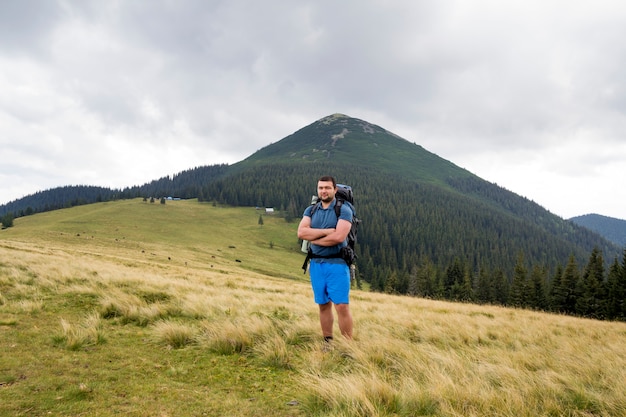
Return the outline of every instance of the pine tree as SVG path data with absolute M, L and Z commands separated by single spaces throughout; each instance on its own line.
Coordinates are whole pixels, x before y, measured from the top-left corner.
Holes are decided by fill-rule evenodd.
M 475 291 L 476 295 L 476 300 L 481 303 L 491 303 L 495 300 L 492 297 L 492 283 L 489 275 L 489 271 L 485 268 L 481 268 L 478 274 L 477 286 Z
M 616 287 L 616 297 L 621 300 L 620 304 L 621 308 L 620 313 L 617 317 L 621 320 L 626 320 L 626 249 L 624 249 L 622 265 L 621 263 L 620 268 L 620 272 L 618 281 Z
M 511 286 L 509 300 L 509 304 L 516 307 L 525 307 L 528 305 L 527 292 L 527 271 L 524 265 L 524 259 L 522 253 L 518 257 L 514 270 L 514 274 Z
M 562 306 L 563 312 L 569 314 L 576 314 L 576 301 L 579 296 L 577 289 L 577 284 L 580 279 L 580 274 L 576 260 L 574 256 L 571 254 L 563 273 L 561 280 Z
M 2 226 L 2 228 L 6 228 L 13 227 L 13 225 L 14 217 L 12 213 L 6 213 L 0 220 L 0 222 Z
M 453 300 L 458 300 L 460 296 L 461 288 L 463 282 L 464 276 L 463 267 L 461 262 L 459 258 L 455 258 L 454 262 L 448 267 L 446 271 L 444 285 L 446 298 Z
M 546 310 L 548 306 L 546 295 L 546 273 L 545 269 L 538 266 L 534 266 L 531 273 L 530 284 L 530 307 L 541 310 Z
M 406 271 L 406 269 L 402 269 L 398 274 L 397 283 L 395 287 L 395 289 L 396 293 L 403 294 L 407 294 L 409 281 L 409 275 Z
M 397 272 L 394 270 L 389 273 L 385 282 L 384 288 L 384 292 L 388 294 L 393 294 L 397 293 L 398 277 Z
M 439 275 L 436 266 L 427 258 L 424 262 L 419 274 L 418 277 L 419 286 L 418 287 L 424 297 L 432 297 L 436 298 L 441 297 L 441 289 L 440 291 L 441 284 L 439 279 Z
M 607 286 L 607 318 L 615 320 L 626 320 L 626 250 L 625 248 L 621 266 L 616 258 L 609 271 Z
M 508 281 L 504 273 L 501 269 L 497 269 L 494 273 L 492 278 L 493 284 L 493 292 L 491 296 L 495 302 L 501 305 L 505 305 L 508 303 L 509 293 L 509 288 Z
M 594 248 L 591 254 L 587 265 L 582 275 L 578 289 L 579 296 L 576 303 L 576 313 L 585 317 L 602 318 L 606 317 L 606 299 L 604 277 L 604 261 L 601 253 L 598 248 Z
M 459 301 L 471 302 L 474 298 L 472 280 L 472 275 L 468 269 L 466 268 L 463 275 L 463 280 L 460 287 L 459 296 Z
M 549 286 L 548 303 L 548 308 L 550 311 L 561 312 L 563 311 L 565 302 L 565 296 L 562 291 L 562 284 L 561 282 L 563 274 L 563 269 L 562 265 L 558 265 L 551 282 Z

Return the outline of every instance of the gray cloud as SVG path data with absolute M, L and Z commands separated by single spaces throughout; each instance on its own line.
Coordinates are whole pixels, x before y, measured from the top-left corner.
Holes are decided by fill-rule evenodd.
M 176 2 L 162 0 L 125 2 L 28 0 L 0 3 L 0 144 L 4 161 L 0 168 L 0 203 L 52 186 L 81 183 L 117 187 L 134 185 L 195 166 L 241 160 L 255 151 L 330 113 L 340 112 L 378 124 L 487 179 L 534 200 L 563 217 L 593 212 L 626 218 L 613 184 L 625 160 L 626 94 L 623 78 L 626 56 L 623 38 L 626 8 L 619 0 L 598 0 L 592 4 L 562 0 L 505 2 L 445 0 L 436 2 L 398 1 L 295 2 L 276 0 L 262 2 L 189 0 Z M 588 186 L 589 198 L 578 191 Z

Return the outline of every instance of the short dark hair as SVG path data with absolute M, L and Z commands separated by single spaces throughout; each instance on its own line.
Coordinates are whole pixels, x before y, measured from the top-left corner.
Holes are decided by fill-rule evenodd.
M 336 182 L 334 178 L 335 177 L 329 176 L 323 176 L 319 178 L 318 182 L 322 181 L 323 182 L 328 182 L 328 181 L 332 182 L 334 188 L 336 188 Z

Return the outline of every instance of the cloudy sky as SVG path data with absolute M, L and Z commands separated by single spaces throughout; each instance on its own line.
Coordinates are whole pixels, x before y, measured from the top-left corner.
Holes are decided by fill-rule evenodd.
M 0 205 L 40 190 L 67 185 L 95 185 L 117 188 L 141 184 L 197 166 L 235 162 L 313 122 L 332 113 L 342 113 L 377 124 L 486 179 L 534 201 L 563 218 L 592 213 L 626 219 L 626 189 L 623 185 L 626 148 L 626 4 L 623 0 L 343 0 L 223 0 L 0 0 Z

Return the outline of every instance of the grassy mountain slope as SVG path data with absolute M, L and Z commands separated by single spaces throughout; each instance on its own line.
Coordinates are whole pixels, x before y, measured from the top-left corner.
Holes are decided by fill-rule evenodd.
M 164 262 L 170 265 L 183 266 L 213 264 L 217 268 L 225 264 L 236 264 L 242 268 L 255 269 L 272 276 L 300 278 L 295 267 L 302 260 L 297 246 L 296 225 L 284 223 L 284 219 L 275 217 L 249 207 L 224 210 L 207 203 L 200 204 L 191 200 L 183 201 L 169 201 L 165 204 L 145 202 L 139 199 L 80 206 L 58 212 L 54 211 L 18 219 L 15 227 L 5 230 L 3 236 L 16 240 L 41 241 L 43 246 L 47 242 L 57 240 L 82 251 L 84 245 L 97 253 L 99 246 L 119 248 L 119 253 L 137 252 L 137 257 L 143 258 L 143 263 Z M 177 257 L 164 251 L 167 246 L 176 247 Z M 259 226 L 259 216 L 263 216 L 263 224 Z
M 622 247 L 626 247 L 626 220 L 619 219 L 600 215 L 598 214 L 586 214 L 588 215 L 579 216 L 569 219 L 574 223 L 592 230 L 598 233 L 607 239 Z
M 626 407 L 626 393 L 622 388 L 626 366 L 626 325 L 487 306 L 478 306 L 354 291 L 351 305 L 355 320 L 355 340 L 349 344 L 337 336 L 333 350 L 325 353 L 320 342 L 318 317 L 309 286 L 299 268 L 302 257 L 293 238 L 295 226 L 268 215 L 260 226 L 254 208 L 227 208 L 189 201 L 149 204 L 137 199 L 75 207 L 17 219 L 14 227 L 0 231 L 0 395 L 0 415 L 109 415 L 348 416 L 490 416 L 619 415 Z

